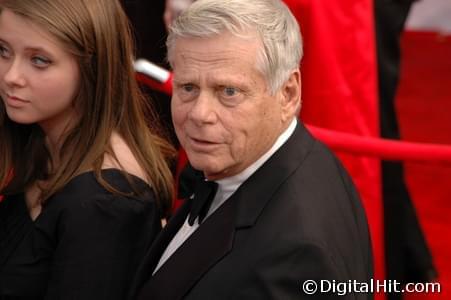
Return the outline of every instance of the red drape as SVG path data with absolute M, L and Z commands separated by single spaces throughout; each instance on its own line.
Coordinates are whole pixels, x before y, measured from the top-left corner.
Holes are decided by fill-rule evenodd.
M 304 42 L 304 57 L 301 64 L 303 103 L 301 117 L 306 123 L 325 128 L 372 137 L 379 136 L 378 117 L 377 74 L 375 38 L 372 0 L 285 0 L 300 24 Z M 375 278 L 382 279 L 384 275 L 383 234 L 381 191 L 379 159 L 377 159 L 341 153 L 337 154 L 351 175 L 358 189 L 368 216 L 375 260 Z M 383 299 L 384 295 L 376 295 L 376 299 Z

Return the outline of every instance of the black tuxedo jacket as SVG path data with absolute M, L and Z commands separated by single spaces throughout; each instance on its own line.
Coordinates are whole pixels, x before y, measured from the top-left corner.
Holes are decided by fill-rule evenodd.
M 319 288 L 321 280 L 333 280 L 337 283 L 352 280 L 367 283 L 372 276 L 372 257 L 366 217 L 358 196 L 350 178 L 335 157 L 320 143 L 313 138 L 302 125 L 298 124 L 292 136 L 271 158 L 240 186 L 238 190 L 198 228 L 162 266 L 152 277 L 152 273 L 166 247 L 185 220 L 189 210 L 189 201 L 182 206 L 153 244 L 135 280 L 135 286 L 130 298 L 143 300 L 204 299 L 319 299 L 339 298 L 337 294 L 327 293 L 310 296 L 302 291 L 302 283 L 307 280 L 317 280 Z M 350 293 L 339 299 L 372 299 L 372 294 Z M 333 287 L 324 283 L 324 290 Z

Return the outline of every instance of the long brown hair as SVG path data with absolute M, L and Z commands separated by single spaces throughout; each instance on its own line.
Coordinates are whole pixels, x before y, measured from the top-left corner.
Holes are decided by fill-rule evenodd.
M 0 0 L 0 14 L 2 9 L 8 9 L 40 26 L 56 37 L 77 60 L 81 75 L 79 92 L 73 103 L 80 113 L 78 122 L 66 135 L 59 152 L 59 165 L 53 170 L 49 164 L 50 156 L 45 144 L 45 134 L 37 124 L 28 125 L 18 124 L 8 118 L 4 104 L 0 100 L 0 193 L 5 195 L 22 192 L 35 181 L 46 179 L 48 184 L 41 194 L 43 204 L 52 195 L 63 187 L 75 176 L 87 170 L 94 170 L 97 180 L 108 190 L 118 192 L 101 177 L 101 168 L 106 153 L 115 157 L 109 140 L 114 130 L 123 138 L 142 167 L 155 191 L 163 210 L 169 209 L 173 191 L 172 176 L 167 164 L 169 157 L 173 155 L 172 147 L 160 136 L 161 132 L 156 116 L 149 103 L 143 96 L 136 81 L 133 66 L 133 46 L 129 22 L 118 0 Z M 11 169 L 15 175 L 9 180 Z

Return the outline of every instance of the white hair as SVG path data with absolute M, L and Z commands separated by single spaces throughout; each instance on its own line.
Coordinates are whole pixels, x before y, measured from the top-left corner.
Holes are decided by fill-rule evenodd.
M 282 87 L 293 71 L 298 69 L 302 55 L 302 39 L 298 23 L 286 5 L 280 0 L 197 0 L 174 21 L 170 29 L 167 41 L 168 53 L 168 61 L 172 66 L 173 60 L 173 53 L 177 38 L 184 37 L 203 37 L 207 38 L 228 31 L 236 36 L 244 38 L 246 33 L 256 32 L 261 41 L 263 46 L 257 57 L 256 67 L 263 75 L 273 94 Z

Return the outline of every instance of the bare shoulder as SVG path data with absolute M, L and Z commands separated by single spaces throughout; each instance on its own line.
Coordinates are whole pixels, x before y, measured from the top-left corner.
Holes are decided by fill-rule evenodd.
M 129 147 L 126 143 L 124 139 L 117 133 L 113 133 L 111 137 L 111 143 L 112 149 L 116 156 L 117 160 L 114 159 L 110 154 L 106 154 L 104 160 L 102 167 L 104 169 L 111 168 L 115 168 L 120 169 L 128 173 L 138 177 L 142 179 L 146 182 L 148 182 L 145 172 L 143 168 L 139 163 Z

